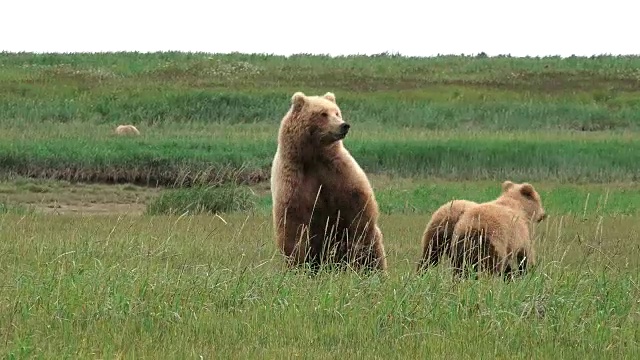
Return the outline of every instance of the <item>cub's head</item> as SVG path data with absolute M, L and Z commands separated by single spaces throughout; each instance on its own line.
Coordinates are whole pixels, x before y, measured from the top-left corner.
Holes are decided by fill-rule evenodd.
M 297 132 L 296 136 L 303 137 L 302 140 L 321 145 L 328 145 L 345 138 L 351 126 L 343 120 L 341 111 L 336 102 L 335 94 L 328 92 L 322 96 L 307 96 L 301 92 L 297 92 L 292 96 L 291 103 L 291 107 L 287 115 L 283 121 L 288 122 L 289 127 Z
M 519 208 L 522 209 L 529 219 L 535 222 L 539 222 L 545 219 L 547 215 L 543 207 L 540 196 L 533 186 L 528 183 L 524 183 L 518 184 L 508 180 L 502 183 L 502 197 L 515 201 Z

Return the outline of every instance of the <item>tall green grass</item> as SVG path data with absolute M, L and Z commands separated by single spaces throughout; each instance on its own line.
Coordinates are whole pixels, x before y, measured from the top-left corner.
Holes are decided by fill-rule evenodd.
M 637 358 L 639 341 L 638 236 L 640 229 L 636 217 L 606 217 L 587 222 L 572 217 L 552 218 L 537 231 L 539 264 L 533 272 L 515 282 L 506 283 L 498 279 L 484 279 L 453 284 L 446 263 L 419 277 L 414 274 L 424 222 L 421 216 L 382 216 L 381 221 L 390 267 L 388 275 L 363 277 L 349 273 L 322 273 L 312 278 L 298 272 L 286 272 L 273 243 L 269 216 L 237 215 L 210 216 L 98 217 L 0 215 L 0 253 L 4 255 L 0 268 L 0 323 L 4 324 L 0 352 L 9 358 L 114 357 L 158 358 L 329 358 L 349 356 L 359 358 L 510 358 Z
M 5 214 L 9 213 L 14 214 L 27 214 L 31 212 L 29 209 L 19 204 L 9 204 L 6 202 L 2 201 L 1 203 L 0 201 L 0 214 Z
M 640 239 L 638 175 L 639 57 L 546 58 L 464 57 L 407 58 L 389 55 L 349 57 L 185 54 L 181 53 L 47 54 L 1 54 L 0 59 L 0 176 L 15 174 L 71 180 L 197 186 L 162 193 L 144 216 L 45 216 L 8 202 L 0 203 L 0 351 L 6 358 L 98 358 L 131 357 L 154 358 L 453 358 L 638 358 Z M 351 273 L 322 273 L 317 276 L 287 271 L 273 241 L 269 195 L 212 191 L 202 185 L 238 180 L 250 183 L 267 179 L 279 120 L 287 109 L 292 92 L 300 90 L 310 93 L 335 92 L 352 129 L 344 143 L 371 177 L 382 214 L 380 219 L 389 263 L 389 274 L 365 277 Z M 532 273 L 510 284 L 494 278 L 453 284 L 446 262 L 420 277 L 413 272 L 420 253 L 420 239 L 430 212 L 453 197 L 484 201 L 495 198 L 504 179 L 533 182 L 550 216 L 534 231 L 538 262 Z M 133 121 L 142 130 L 142 137 L 113 137 L 113 124 Z M 186 212 L 219 212 L 218 216 L 181 216 Z
M 501 194 L 501 181 L 447 181 L 428 179 L 400 179 L 392 177 L 373 177 L 372 183 L 381 214 L 389 215 L 406 214 L 406 215 L 419 214 L 424 215 L 425 225 L 429 215 L 443 204 L 453 199 L 464 199 L 482 202 L 494 200 Z M 556 217 L 566 215 L 587 219 L 599 216 L 634 216 L 640 214 L 640 186 L 634 183 L 587 184 L 583 185 L 554 183 L 546 182 L 531 182 L 539 193 L 547 214 Z M 272 200 L 270 193 L 265 193 L 258 197 L 253 197 L 257 210 L 267 213 L 271 212 Z M 187 198 L 197 198 L 201 190 L 196 190 Z M 190 193 L 190 189 L 181 189 L 181 192 Z M 525 179 L 514 179 L 519 182 L 529 181 Z
M 366 172 L 452 179 L 499 179 L 510 177 L 580 182 L 637 181 L 640 152 L 636 143 L 640 112 L 639 57 L 535 58 L 445 56 L 429 58 L 408 58 L 385 54 L 377 56 L 330 57 L 301 55 L 289 57 L 238 54 L 130 53 L 94 54 L 25 54 L 1 53 L 0 58 L 0 173 L 91 182 L 130 182 L 140 184 L 182 186 L 203 180 L 212 183 L 236 180 L 247 183 L 266 180 L 274 151 L 278 124 L 290 105 L 290 96 L 299 89 L 311 94 L 335 91 L 346 120 L 355 127 L 345 142 Z M 111 135 L 115 124 L 135 123 L 144 135 L 140 138 L 117 139 Z M 593 136 L 576 135 L 594 132 Z
M 70 130 L 69 134 L 50 132 L 33 133 L 27 138 L 0 141 L 0 171 L 24 176 L 57 178 L 70 181 L 125 182 L 149 185 L 183 186 L 197 182 L 214 183 L 229 181 L 253 183 L 267 179 L 276 147 L 277 125 L 251 131 L 252 127 L 212 126 L 203 130 L 173 135 L 166 129 L 152 127 L 143 129 L 146 136 L 121 138 L 108 134 L 113 130 L 106 127 L 96 128 L 84 136 L 77 136 L 79 130 Z M 448 179 L 471 180 L 518 178 L 531 180 L 556 180 L 564 182 L 591 182 L 634 181 L 638 179 L 638 164 L 640 160 L 640 145 L 633 137 L 612 135 L 555 135 L 542 132 L 530 132 L 517 135 L 488 133 L 464 134 L 433 132 L 422 132 L 354 124 L 353 130 L 344 143 L 367 173 L 385 173 L 403 176 L 436 177 Z
M 640 107 L 637 69 L 640 65 L 640 57 L 544 58 L 480 58 L 460 56 L 445 56 L 429 58 L 409 58 L 394 56 L 357 56 L 332 58 L 324 56 L 294 56 L 287 58 L 279 56 L 236 54 L 227 55 L 168 53 L 143 54 L 131 53 L 91 54 L 23 54 L 1 53 L 0 62 L 0 119 L 19 119 L 30 122 L 48 121 L 63 122 L 78 120 L 102 123 L 133 122 L 139 124 L 192 121 L 234 124 L 250 122 L 274 122 L 286 111 L 291 93 L 301 90 L 311 93 L 335 92 L 347 115 L 355 121 L 437 129 L 468 128 L 504 130 L 531 129 L 573 129 L 590 131 L 608 129 L 637 129 L 640 122 Z
M 223 186 L 211 187 L 198 186 L 187 189 L 175 189 L 164 192 L 148 204 L 146 208 L 146 214 L 150 215 L 195 214 L 200 214 L 202 213 L 213 214 L 240 211 L 248 211 L 254 208 L 255 204 L 256 198 L 249 188 L 245 187 L 237 186 L 233 184 L 224 184 Z
M 640 213 L 640 187 L 634 184 L 593 184 L 585 185 L 563 184 L 544 182 L 531 182 L 539 193 L 546 211 L 551 216 L 570 215 L 587 219 L 596 216 L 618 216 L 635 215 Z M 407 184 L 394 185 L 394 181 L 391 179 L 380 184 L 374 183 L 377 199 L 381 212 L 387 214 L 424 214 L 429 215 L 443 204 L 453 199 L 465 199 L 480 202 L 490 201 L 498 197 L 501 191 L 500 182 L 488 181 L 477 182 L 457 181 L 423 181 Z M 270 208 L 271 200 L 265 205 L 265 209 Z M 527 181 L 525 178 L 515 181 Z
M 330 88 L 314 90 L 301 87 L 308 94 L 323 93 L 327 90 L 334 90 L 348 120 L 358 123 L 443 130 L 456 128 L 490 130 L 524 130 L 557 129 L 587 131 L 610 130 L 637 130 L 640 123 L 640 105 L 638 94 L 615 96 L 605 101 L 591 99 L 510 99 L 507 93 L 491 91 L 486 92 L 470 89 L 431 89 L 439 99 L 432 99 L 423 94 L 413 92 L 400 92 L 390 95 L 384 93 L 365 94 Z M 287 91 L 266 91 L 251 93 L 193 89 L 189 88 L 183 90 L 161 89 L 144 90 L 142 94 L 128 93 L 126 89 L 116 89 L 112 95 L 101 96 L 91 95 L 59 95 L 55 98 L 41 97 L 35 93 L 32 100 L 22 96 L 15 98 L 8 96 L 0 101 L 0 119 L 17 119 L 21 121 L 38 123 L 43 121 L 62 123 L 79 120 L 97 124 L 131 123 L 145 125 L 167 122 L 172 123 L 200 122 L 230 124 L 255 123 L 276 123 L 288 109 L 294 89 Z

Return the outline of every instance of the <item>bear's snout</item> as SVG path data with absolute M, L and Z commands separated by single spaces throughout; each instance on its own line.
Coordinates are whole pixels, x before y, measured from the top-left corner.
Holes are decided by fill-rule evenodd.
M 350 128 L 350 125 L 347 123 L 343 123 L 340 127 L 340 132 L 342 135 L 346 135 L 348 132 Z

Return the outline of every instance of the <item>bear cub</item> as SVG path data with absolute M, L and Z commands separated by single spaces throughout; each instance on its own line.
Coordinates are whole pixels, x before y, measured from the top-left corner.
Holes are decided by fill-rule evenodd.
M 466 266 L 470 266 L 475 270 L 491 273 L 509 278 L 513 276 L 512 270 L 517 267 L 517 274 L 521 275 L 526 272 L 527 267 L 535 264 L 535 254 L 532 239 L 530 226 L 543 220 L 547 217 L 538 193 L 530 183 L 517 184 L 508 180 L 502 183 L 502 193 L 496 200 L 469 207 L 460 217 L 454 228 L 451 251 L 454 273 L 459 277 Z
M 423 233 L 422 242 L 422 255 L 418 263 L 417 271 L 421 272 L 427 269 L 428 267 L 437 265 L 444 254 L 451 257 L 450 250 L 450 246 L 454 228 L 462 214 L 469 208 L 478 204 L 473 201 L 457 199 L 448 202 L 438 208 L 432 215 Z

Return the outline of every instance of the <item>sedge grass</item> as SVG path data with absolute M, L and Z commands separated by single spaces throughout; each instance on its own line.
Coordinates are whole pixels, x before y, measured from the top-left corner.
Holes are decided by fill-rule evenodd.
M 633 358 L 638 356 L 638 259 L 639 223 L 635 217 L 594 217 L 587 222 L 571 216 L 554 216 L 537 231 L 539 264 L 531 274 L 511 284 L 492 278 L 453 284 L 446 263 L 418 277 L 413 272 L 424 224 L 422 216 L 394 215 L 381 217 L 390 268 L 388 275 L 363 277 L 350 273 L 322 273 L 312 279 L 305 274 L 286 271 L 273 243 L 269 215 L 227 214 L 220 218 L 205 216 L 80 217 L 0 214 L 2 263 L 0 267 L 0 316 L 4 325 L 0 347 L 9 358 L 34 357 L 131 357 L 280 358 L 284 357 L 327 358 L 347 355 L 368 358 L 469 358 L 494 356 L 532 358 Z
M 139 137 L 116 137 L 108 126 L 94 127 L 75 123 L 28 130 L 17 125 L 8 127 L 0 142 L 0 173 L 33 177 L 55 178 L 70 181 L 133 183 L 148 185 L 188 185 L 200 177 L 211 182 L 239 180 L 246 183 L 267 180 L 276 146 L 277 125 L 267 127 L 237 126 L 210 125 L 206 127 L 182 128 L 178 126 L 142 128 L 143 135 Z M 551 181 L 600 183 L 638 180 L 637 165 L 640 161 L 640 146 L 632 134 L 598 133 L 594 134 L 537 132 L 459 133 L 452 131 L 420 131 L 354 124 L 354 129 L 344 143 L 367 173 L 385 173 L 408 177 L 436 177 L 455 180 L 497 180 L 507 178 L 526 178 L 532 181 L 547 180 Z

